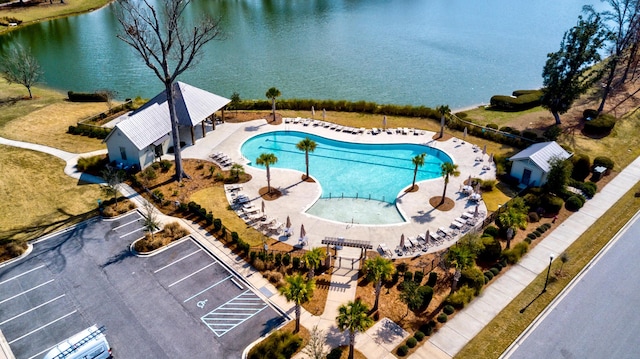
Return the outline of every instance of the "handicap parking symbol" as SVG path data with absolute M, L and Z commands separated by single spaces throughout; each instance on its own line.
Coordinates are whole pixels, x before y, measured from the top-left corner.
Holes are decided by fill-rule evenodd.
M 196 305 L 198 306 L 196 307 L 203 309 L 205 305 L 208 300 L 209 299 L 204 299 L 206 300 L 198 301 Z

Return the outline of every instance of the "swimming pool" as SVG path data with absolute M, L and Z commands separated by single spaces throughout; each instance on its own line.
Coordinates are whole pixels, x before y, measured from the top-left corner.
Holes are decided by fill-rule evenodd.
M 412 184 L 414 167 L 411 158 L 426 152 L 425 165 L 418 169 L 416 181 L 441 177 L 441 166 L 443 162 L 451 162 L 450 156 L 437 149 L 417 144 L 366 144 L 338 141 L 315 135 L 297 131 L 275 131 L 254 136 L 243 143 L 241 151 L 252 167 L 265 168 L 255 164 L 255 160 L 263 153 L 273 153 L 279 160 L 272 168 L 287 168 L 305 172 L 305 153 L 296 148 L 296 144 L 307 137 L 316 142 L 315 152 L 309 153 L 309 174 L 317 180 L 322 189 L 321 199 L 345 198 L 354 198 L 379 201 L 394 204 L 397 196 L 401 190 Z

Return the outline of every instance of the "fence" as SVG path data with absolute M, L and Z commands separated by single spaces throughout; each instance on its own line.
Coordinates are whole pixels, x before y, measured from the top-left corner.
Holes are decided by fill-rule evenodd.
M 85 128 L 90 130 L 98 128 L 102 129 L 102 124 L 104 124 L 105 120 L 110 119 L 110 116 L 117 114 L 121 112 L 127 111 L 131 109 L 132 101 L 133 100 L 129 100 L 121 104 L 114 106 L 106 111 L 86 118 L 81 120 L 77 122 L 77 127 L 80 129 Z

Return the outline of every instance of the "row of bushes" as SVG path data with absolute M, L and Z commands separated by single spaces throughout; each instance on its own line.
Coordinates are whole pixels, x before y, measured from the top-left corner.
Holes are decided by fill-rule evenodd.
M 486 126 L 475 124 L 466 120 L 467 114 L 463 112 L 449 118 L 446 125 L 451 129 L 460 131 L 464 131 L 464 128 L 467 128 L 467 133 L 474 136 L 487 139 L 496 142 L 518 148 L 524 148 L 535 142 L 544 141 L 547 139 L 540 138 L 533 132 L 523 131 L 523 134 L 517 135 L 499 130 L 497 125 L 493 124 L 490 124 Z M 524 132 L 527 132 L 530 138 L 523 136 Z
M 20 25 L 23 21 L 17 18 L 13 17 L 6 16 L 0 18 L 0 26 L 8 26 L 11 24 L 15 24 Z
M 512 96 L 496 95 L 491 97 L 490 101 L 491 109 L 502 111 L 523 111 L 540 105 L 540 101 L 543 94 L 542 90 L 517 90 L 512 93 Z
M 544 223 L 536 228 L 535 230 L 530 233 L 528 233 L 526 238 L 524 239 L 529 243 L 538 238 L 549 229 L 551 228 L 551 224 L 547 223 Z
M 77 135 L 87 136 L 91 138 L 105 139 L 108 135 L 112 129 L 101 127 L 84 125 L 80 124 L 77 126 L 69 126 L 67 133 Z
M 427 335 L 430 335 L 433 327 L 429 324 L 425 324 L 429 326 L 429 334 L 427 334 L 419 330 L 415 332 L 413 336 L 408 338 L 403 345 L 399 346 L 396 353 L 400 356 L 406 356 L 408 353 L 410 348 L 416 347 L 417 343 L 422 341 L 425 337 Z
M 616 122 L 616 118 L 610 114 L 601 114 L 592 120 L 584 122 L 583 130 L 585 134 L 596 136 L 605 136 L 609 134 L 614 127 Z
M 108 102 L 108 97 L 105 93 L 99 92 L 95 92 L 89 93 L 68 91 L 68 97 L 69 101 L 74 102 Z

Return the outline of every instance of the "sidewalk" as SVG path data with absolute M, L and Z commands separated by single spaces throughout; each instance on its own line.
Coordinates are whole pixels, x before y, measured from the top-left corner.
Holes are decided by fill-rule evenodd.
M 630 189 L 640 180 L 640 157 L 630 164 L 577 212 L 572 215 L 557 227 L 553 227 L 552 231 L 543 241 L 539 243 L 515 265 L 484 290 L 482 294 L 475 299 L 429 339 L 427 343 L 418 349 L 410 358 L 452 358 L 503 309 L 526 287 L 542 272 L 548 268 L 550 254 L 554 254 L 556 258 L 564 251 L 592 225 L 603 214 Z

